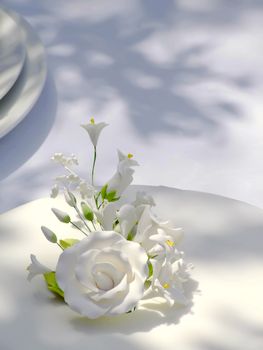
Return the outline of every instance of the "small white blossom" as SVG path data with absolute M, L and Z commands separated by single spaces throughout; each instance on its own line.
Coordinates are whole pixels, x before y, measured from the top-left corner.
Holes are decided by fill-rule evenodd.
M 91 198 L 94 196 L 95 192 L 96 192 L 94 187 L 86 182 L 85 181 L 81 181 L 78 186 L 77 189 L 81 195 L 82 199 Z
M 56 183 L 52 188 L 51 190 L 50 197 L 52 198 L 56 198 L 59 192 L 59 187 Z
M 78 165 L 78 162 L 77 157 L 73 154 L 70 156 L 66 156 L 61 153 L 55 153 L 51 158 L 51 160 L 57 163 L 62 165 L 63 166 L 68 166 L 66 167 L 73 165 Z
M 136 194 L 136 198 L 134 202 L 132 204 L 136 207 L 143 205 L 147 205 L 151 206 L 151 207 L 156 205 L 154 200 L 152 196 L 147 194 L 146 192 L 142 191 L 138 191 Z
M 45 266 L 40 263 L 37 259 L 35 255 L 31 254 L 30 256 L 31 260 L 31 264 L 29 265 L 27 269 L 29 272 L 28 277 L 28 281 L 30 281 L 37 275 L 45 274 L 46 273 L 51 272 L 51 270 Z
M 139 221 L 135 238 L 136 241 L 140 242 L 147 252 L 151 251 L 157 243 L 158 247 L 162 246 L 164 250 L 164 253 L 169 252 L 173 247 L 179 243 L 182 238 L 183 233 L 181 228 L 174 228 L 169 221 L 160 221 L 152 212 L 150 206 L 146 206 L 142 215 Z
M 187 265 L 185 265 L 182 259 L 181 259 L 175 254 L 174 258 L 170 258 L 150 259 L 153 267 L 152 288 L 154 292 L 166 299 L 170 306 L 174 305 L 175 303 L 185 305 L 189 304 L 189 300 L 186 298 L 183 283 L 189 279 L 189 275 L 187 269 Z
M 66 178 L 69 182 L 77 184 L 81 181 L 80 177 L 76 174 L 73 173 L 68 175 L 67 174 Z
M 101 131 L 107 126 L 109 125 L 103 122 L 99 123 L 95 123 L 94 119 L 92 117 L 89 124 L 80 125 L 88 132 L 91 141 L 94 147 L 96 148 Z

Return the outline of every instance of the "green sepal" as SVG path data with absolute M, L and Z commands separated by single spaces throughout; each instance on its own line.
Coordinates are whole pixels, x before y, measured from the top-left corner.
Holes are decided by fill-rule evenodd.
M 43 274 L 45 281 L 47 285 L 48 290 L 49 290 L 55 294 L 58 295 L 64 299 L 64 293 L 60 288 L 57 283 L 56 276 L 56 274 L 53 270 L 52 272 L 48 272 L 44 274 Z
M 69 239 L 60 240 L 59 243 L 61 247 L 65 250 L 65 249 L 69 248 L 75 244 L 79 242 L 79 240 L 77 239 L 73 239 L 69 238 Z
M 146 280 L 144 284 L 145 289 L 148 290 L 146 289 L 150 288 L 152 282 L 150 280 Z
M 132 232 L 128 232 L 130 233 L 128 234 L 127 239 L 128 241 L 132 241 L 134 236 Z
M 101 193 L 102 200 L 104 200 L 106 198 L 107 194 L 107 190 L 108 184 L 105 184 L 101 189 L 100 193 Z
M 82 211 L 84 216 L 86 220 L 91 221 L 95 220 L 94 219 L 94 215 L 92 209 L 84 202 L 82 202 L 81 205 Z
M 115 191 L 117 190 L 113 190 L 114 191 L 110 191 L 108 194 L 107 192 L 106 198 L 109 202 L 113 201 L 115 198 L 117 192 Z
M 121 197 L 116 197 L 110 200 L 107 201 L 111 202 L 114 202 L 119 200 L 120 198 Z

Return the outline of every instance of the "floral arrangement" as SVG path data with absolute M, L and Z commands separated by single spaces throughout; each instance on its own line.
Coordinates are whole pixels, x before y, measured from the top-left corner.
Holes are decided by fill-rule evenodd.
M 43 275 L 48 289 L 61 297 L 70 308 L 91 319 L 106 315 L 116 315 L 134 311 L 143 300 L 157 296 L 165 299 L 171 305 L 188 303 L 184 290 L 184 284 L 189 278 L 190 265 L 184 264 L 183 253 L 176 248 L 183 237 L 182 228 L 174 228 L 169 221 L 160 221 L 153 212 L 154 202 L 152 197 L 143 192 L 138 192 L 134 202 L 121 204 L 120 198 L 133 179 L 134 167 L 138 165 L 132 154 L 125 155 L 118 150 L 119 161 L 116 172 L 105 185 L 100 188 L 94 187 L 94 175 L 96 162 L 98 138 L 107 124 L 102 122 L 97 124 L 92 117 L 89 124 L 81 126 L 87 131 L 94 148 L 94 155 L 90 183 L 83 179 L 72 169 L 79 163 L 75 155 L 67 157 L 60 153 L 56 153 L 51 159 L 62 166 L 67 173 L 56 178 L 50 196 L 54 198 L 63 190 L 66 203 L 73 208 L 76 215 L 76 220 L 72 219 L 69 214 L 56 208 L 52 208 L 53 213 L 60 222 L 73 227 L 83 235 L 83 239 L 70 238 L 58 240 L 57 235 L 49 228 L 42 225 L 41 229 L 48 241 L 59 246 L 62 251 L 58 258 L 56 269 L 52 270 L 41 264 L 37 259 L 35 255 L 31 255 L 31 263 L 28 268 L 30 281 L 35 275 Z

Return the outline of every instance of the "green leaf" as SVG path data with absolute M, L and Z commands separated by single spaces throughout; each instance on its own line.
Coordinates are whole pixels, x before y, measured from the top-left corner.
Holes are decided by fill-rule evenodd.
M 79 242 L 79 240 L 77 239 L 73 239 L 69 238 L 69 239 L 60 240 L 59 243 L 60 245 L 64 250 L 70 247 Z
M 119 200 L 120 198 L 121 197 L 116 197 L 114 198 L 109 200 L 108 198 L 109 203 L 110 202 L 114 202 Z
M 110 202 L 115 199 L 116 193 L 117 193 L 116 190 L 112 190 L 114 191 L 109 191 L 111 192 L 107 193 L 106 199 Z
M 100 193 L 101 193 L 102 200 L 104 200 L 106 198 L 107 194 L 107 190 L 108 184 L 105 184 L 102 188 Z
M 151 262 L 150 261 L 149 259 L 148 261 L 148 265 L 149 273 L 148 278 L 150 278 L 153 274 L 153 266 Z
M 60 297 L 64 298 L 64 293 L 60 288 L 57 283 L 56 277 L 56 273 L 53 271 L 51 272 L 50 272 L 43 274 L 45 280 L 47 285 L 48 290 L 49 290 L 55 294 L 59 295 Z
M 81 205 L 82 211 L 85 218 L 89 221 L 93 221 L 94 219 L 94 215 L 92 209 L 84 202 L 82 202 Z

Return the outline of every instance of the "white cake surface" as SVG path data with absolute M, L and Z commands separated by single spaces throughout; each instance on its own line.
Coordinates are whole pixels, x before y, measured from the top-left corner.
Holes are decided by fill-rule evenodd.
M 66 205 L 62 198 L 55 199 L 45 198 L 34 201 L 0 215 L 0 350 L 7 350 L 85 350 L 89 349 L 126 350 L 162 349 L 167 350 L 260 350 L 263 346 L 263 211 L 247 204 L 218 196 L 197 192 L 180 190 L 164 187 L 132 186 L 126 195 L 129 199 L 134 198 L 136 190 L 143 190 L 154 196 L 157 205 L 153 210 L 161 217 L 171 219 L 177 226 L 184 228 L 185 236 L 181 248 L 185 253 L 186 261 L 194 264 L 195 268 L 192 273 L 192 281 L 185 287 L 192 300 L 188 307 L 168 308 L 165 303 L 150 303 L 148 310 L 140 309 L 135 312 L 110 318 L 89 320 L 80 316 L 46 290 L 42 277 L 36 277 L 30 284 L 27 280 L 26 268 L 29 264 L 31 253 L 35 254 L 43 264 L 55 269 L 57 258 L 60 252 L 58 247 L 48 242 L 40 231 L 40 226 L 44 224 L 56 231 L 59 237 L 78 237 L 76 231 L 58 221 L 50 211 L 51 206 L 70 212 L 71 208 Z

